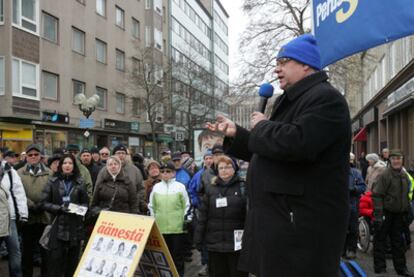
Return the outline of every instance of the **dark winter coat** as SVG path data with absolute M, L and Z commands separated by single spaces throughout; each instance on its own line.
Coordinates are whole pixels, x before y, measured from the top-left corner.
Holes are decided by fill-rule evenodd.
M 92 201 L 91 208 L 92 211 L 96 210 L 96 208 L 103 209 L 108 209 L 112 211 L 137 214 L 139 210 L 138 209 L 138 200 L 137 196 L 136 187 L 125 174 L 123 170 L 117 175 L 115 181 L 106 169 L 101 171 L 102 176 L 101 180 L 96 183 L 95 190 Z
M 234 230 L 243 230 L 246 216 L 246 208 L 247 204 L 245 192 L 245 185 L 236 174 L 227 184 L 217 177 L 216 182 L 205 187 L 205 193 L 202 199 L 202 203 L 200 208 L 199 219 L 194 239 L 196 245 L 200 245 L 205 240 L 208 251 L 221 252 L 234 252 Z M 216 208 L 216 204 L 217 198 L 227 197 L 227 207 Z
M 84 165 L 88 170 L 90 174 L 92 181 L 93 188 L 92 192 L 94 191 L 97 178 L 97 177 L 99 173 L 102 168 L 99 166 L 93 161 L 90 161 L 92 162 L 88 165 Z
M 357 169 L 352 167 L 350 168 L 349 177 L 349 190 L 350 196 L 349 201 L 350 209 L 353 211 L 357 212 L 359 209 L 359 201 L 361 194 L 365 193 L 366 187 L 366 186 L 362 177 L 361 172 Z
M 49 212 L 57 218 L 52 228 L 50 241 L 51 245 L 48 245 L 52 248 L 57 239 L 65 241 L 70 241 L 76 244 L 77 243 L 84 238 L 84 228 L 82 216 L 74 214 L 64 213 L 61 212 L 61 207 L 63 204 L 63 197 L 65 196 L 64 179 L 54 176 L 49 178 L 48 182 L 42 193 L 42 199 L 41 201 L 43 209 Z M 72 180 L 72 189 L 70 193 L 70 203 L 88 207 L 89 201 L 86 188 L 82 178 L 77 178 L 76 180 Z
M 327 82 L 328 78 L 326 72 L 318 72 L 299 81 L 290 87 L 276 100 L 269 120 L 260 121 L 250 132 L 238 126 L 235 139 L 226 138 L 224 144 L 225 150 L 231 155 L 250 162 L 247 176 L 249 207 L 243 239 L 243 247 L 239 264 L 239 268 L 261 277 L 298 277 L 309 276 L 326 277 L 337 276 L 339 269 L 339 262 L 345 239 L 349 206 L 348 178 L 349 168 L 349 152 L 351 141 L 350 117 L 347 104 L 343 96 Z

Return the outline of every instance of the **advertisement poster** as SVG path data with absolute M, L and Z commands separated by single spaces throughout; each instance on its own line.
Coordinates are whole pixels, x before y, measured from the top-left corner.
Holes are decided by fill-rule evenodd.
M 154 218 L 146 216 L 135 215 L 131 214 L 104 211 L 101 212 L 89 241 L 76 270 L 74 276 L 87 277 L 97 277 L 101 276 L 110 277 L 130 277 L 134 276 L 153 277 L 179 277 L 165 242 L 155 222 Z
M 194 152 L 193 150 L 194 155 L 194 159 L 197 166 L 201 166 L 203 160 L 203 156 L 209 148 L 211 150 L 214 145 L 217 144 L 223 145 L 224 136 L 221 134 L 212 132 L 207 129 L 196 129 L 193 136 L 194 138 Z

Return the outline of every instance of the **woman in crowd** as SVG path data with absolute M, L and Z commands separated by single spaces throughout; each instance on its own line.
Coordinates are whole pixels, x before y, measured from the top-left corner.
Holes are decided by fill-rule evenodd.
M 106 165 L 106 169 L 104 170 L 102 178 L 96 184 L 91 206 L 91 210 L 92 216 L 97 216 L 101 210 L 108 210 L 126 213 L 138 213 L 138 201 L 136 187 L 122 171 L 122 164 L 118 157 L 112 156 L 108 158 Z
M 232 159 L 226 156 L 221 156 L 217 162 L 218 176 L 213 178 L 211 184 L 205 187 L 205 193 L 202 200 L 200 211 L 199 223 L 196 228 L 195 239 L 195 244 L 199 249 L 204 239 L 208 250 L 209 259 L 208 261 L 209 277 L 247 277 L 248 274 L 237 270 L 237 266 L 239 257 L 239 251 L 235 251 L 237 247 L 236 234 L 240 234 L 235 230 L 243 230 L 246 214 L 247 203 L 244 183 L 236 173 L 236 165 Z
M 366 182 L 365 182 L 367 186 L 367 191 L 372 191 L 372 187 L 378 176 L 383 172 L 386 167 L 386 163 L 380 160 L 378 155 L 374 153 L 369 153 L 371 154 L 366 155 L 366 160 L 368 161 L 369 165 L 368 169 L 367 170 Z
M 50 237 L 48 246 L 49 250 L 48 271 L 48 276 L 55 277 L 63 276 L 68 277 L 73 275 L 76 269 L 78 263 L 80 250 L 80 242 L 84 237 L 83 216 L 71 212 L 68 207 L 70 203 L 83 206 L 88 206 L 89 201 L 85 185 L 82 179 L 74 157 L 69 154 L 63 155 L 59 163 L 58 170 L 49 180 L 42 194 L 42 208 L 55 216 L 50 233 Z
M 150 195 L 155 184 L 160 182 L 161 181 L 160 172 L 160 165 L 157 161 L 153 160 L 149 160 L 149 161 L 147 165 L 148 179 L 144 180 L 144 184 L 146 192 L 146 201 L 148 204 Z

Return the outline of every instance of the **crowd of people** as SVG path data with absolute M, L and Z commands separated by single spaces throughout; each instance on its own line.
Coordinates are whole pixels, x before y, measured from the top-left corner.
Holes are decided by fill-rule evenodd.
M 111 149 L 107 147 L 82 149 L 77 145 L 70 144 L 63 148 L 55 149 L 52 155 L 45 156 L 41 145 L 33 144 L 27 147 L 23 153 L 18 154 L 6 148 L 0 149 L 1 168 L 0 205 L 0 218 L 2 222 L 0 230 L 0 248 L 8 255 L 9 276 L 15 277 L 22 276 L 32 277 L 34 266 L 39 265 L 41 276 L 73 276 L 80 258 L 100 212 L 106 210 L 127 213 L 146 215 L 154 217 L 166 242 L 180 276 L 184 276 L 186 262 L 191 261 L 193 248 L 200 250 L 202 267 L 199 276 L 249 276 L 237 269 L 238 258 L 247 207 L 246 187 L 244 179 L 238 175 L 239 162 L 224 154 L 222 145 L 216 144 L 206 151 L 200 168 L 196 165 L 190 152 L 172 152 L 167 149 L 161 153 L 161 160 L 147 159 L 138 154 L 133 154 L 126 146 L 119 144 Z M 69 203 L 88 208 L 86 215 L 74 214 L 69 208 Z M 43 240 L 46 232 L 48 240 Z

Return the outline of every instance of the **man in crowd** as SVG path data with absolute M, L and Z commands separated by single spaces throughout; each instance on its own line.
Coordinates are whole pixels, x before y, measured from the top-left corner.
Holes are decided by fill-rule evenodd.
M 33 277 L 33 255 L 35 249 L 40 248 L 42 261 L 41 268 L 41 272 L 42 276 L 47 276 L 46 268 L 47 264 L 47 255 L 45 250 L 40 246 L 39 241 L 46 225 L 50 223 L 49 215 L 42 209 L 40 201 L 42 196 L 42 192 L 48 181 L 48 180 L 52 173 L 45 165 L 40 162 L 42 151 L 40 145 L 32 144 L 27 147 L 25 151 L 27 154 L 27 164 L 17 171 L 17 172 L 21 179 L 25 190 L 29 212 L 28 224 L 22 226 L 22 257 L 23 277 Z
M 390 150 L 388 148 L 384 148 L 383 150 L 382 148 L 381 157 L 382 161 L 384 161 L 385 162 L 387 167 L 390 165 L 389 157 L 390 153 Z
M 102 147 L 99 151 L 100 158 L 100 162 L 104 165 L 105 165 L 107 160 L 109 157 L 110 153 L 110 149 L 107 147 L 106 146 Z
M 29 214 L 28 213 L 26 194 L 21 179 L 13 167 L 16 161 L 16 154 L 12 151 L 7 151 L 4 155 L 4 161 L 1 162 L 2 171 L 4 172 L 4 176 L 1 180 L 1 186 L 3 190 L 7 192 L 8 198 L 8 203 L 10 215 L 10 235 L 5 238 L 6 245 L 9 259 L 9 275 L 12 277 L 18 277 L 22 276 L 22 263 L 20 245 L 17 227 L 18 224 L 23 225 L 27 223 Z
M 295 38 L 281 48 L 276 58 L 277 62 L 275 72 L 278 78 L 280 87 L 284 92 L 275 102 L 269 118 L 259 111 L 251 114 L 251 131 L 242 128 L 229 119 L 221 115 L 216 118 L 216 123 L 207 123 L 209 130 L 225 132 L 224 145 L 227 153 L 240 159 L 250 162 L 248 173 L 249 187 L 249 206 L 243 238 L 243 246 L 238 267 L 259 277 L 280 276 L 298 277 L 309 276 L 328 277 L 338 276 L 340 260 L 345 240 L 349 206 L 348 178 L 349 170 L 349 151 L 351 143 L 351 134 L 349 108 L 342 94 L 328 83 L 328 76 L 322 69 L 320 55 L 316 40 L 312 35 L 307 34 Z
M 376 274 L 386 273 L 386 260 L 385 253 L 387 236 L 391 239 L 391 244 L 394 268 L 399 276 L 414 276 L 414 274 L 407 270 L 405 251 L 401 234 L 406 226 L 409 212 L 411 208 L 410 203 L 410 198 L 409 194 L 411 185 L 408 176 L 403 168 L 403 156 L 400 150 L 393 150 L 389 156 L 390 166 L 379 176 L 372 189 L 372 197 L 374 205 L 374 269 Z
M 99 166 L 100 167 L 102 167 L 101 164 L 100 156 L 99 151 L 100 150 L 96 147 L 92 147 L 90 151 L 91 153 L 92 159 L 94 160 L 95 164 Z
M 74 144 L 68 144 L 66 148 L 67 153 L 70 153 L 75 158 L 80 174 L 84 181 L 85 186 L 87 190 L 87 191 L 88 196 L 91 202 L 93 194 L 93 184 L 91 176 L 88 169 L 78 160 L 78 155 L 80 151 L 80 147 L 78 145 Z
M 12 167 L 13 167 L 18 164 L 18 159 L 19 155 L 14 152 L 15 151 L 10 151 L 5 152 L 3 157 L 4 159 L 7 163 L 9 165 Z
M 97 177 L 101 168 L 101 167 L 98 166 L 92 158 L 92 155 L 88 148 L 84 148 L 80 153 L 80 160 L 82 164 L 83 165 L 87 168 L 89 172 L 92 179 L 92 183 L 93 187 L 92 191 L 94 191 L 94 189 Z
M 176 181 L 181 183 L 185 185 L 185 186 L 188 191 L 188 185 L 191 179 L 191 175 L 190 174 L 186 169 L 182 167 L 182 162 L 181 153 L 179 152 L 177 152 L 172 155 L 172 160 L 174 164 L 176 171 Z

